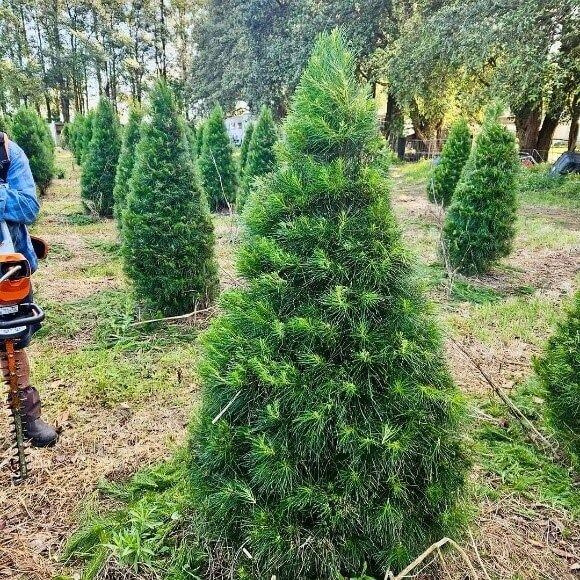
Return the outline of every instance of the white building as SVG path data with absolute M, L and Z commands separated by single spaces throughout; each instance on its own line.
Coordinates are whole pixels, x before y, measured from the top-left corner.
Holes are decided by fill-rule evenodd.
M 239 146 L 242 142 L 248 125 L 252 122 L 252 117 L 250 111 L 246 108 L 240 108 L 235 110 L 233 115 L 225 118 L 225 123 L 228 134 L 233 143 Z

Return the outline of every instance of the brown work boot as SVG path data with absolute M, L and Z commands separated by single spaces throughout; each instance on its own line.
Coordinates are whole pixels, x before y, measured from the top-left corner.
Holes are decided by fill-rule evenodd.
M 21 397 L 22 404 L 21 409 L 25 437 L 30 439 L 32 445 L 38 447 L 47 447 L 53 445 L 57 440 L 58 436 L 56 430 L 40 418 L 41 414 L 41 401 L 37 390 L 29 384 L 29 367 L 27 355 L 24 350 L 14 350 L 18 381 L 19 393 Z M 8 381 L 8 361 L 6 352 L 2 352 L 0 358 L 0 365 L 5 381 Z

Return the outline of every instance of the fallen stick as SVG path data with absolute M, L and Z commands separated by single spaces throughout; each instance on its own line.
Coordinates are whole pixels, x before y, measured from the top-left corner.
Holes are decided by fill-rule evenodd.
M 138 321 L 131 323 L 130 326 L 138 326 L 157 322 L 172 321 L 181 320 L 189 318 L 194 317 L 198 314 L 213 311 L 216 307 L 211 307 L 204 309 L 200 310 L 196 310 L 192 312 L 181 315 L 161 318 Z
M 508 408 L 514 417 L 519 420 L 523 427 L 532 433 L 534 438 L 544 447 L 551 451 L 554 457 L 556 454 L 554 445 L 546 439 L 523 413 L 513 402 L 501 387 L 495 384 L 488 374 L 484 371 L 479 363 L 473 358 L 469 352 L 465 349 L 450 335 L 446 334 L 449 339 L 454 345 L 471 363 L 481 375 L 496 395 L 498 395 Z
M 439 551 L 444 545 L 449 544 L 457 550 L 468 567 L 473 579 L 478 580 L 480 579 L 471 561 L 465 552 L 455 541 L 447 537 L 445 537 L 433 544 L 428 548 L 412 562 L 401 572 L 395 576 L 389 570 L 386 574 L 384 580 L 403 580 L 414 569 L 419 565 L 431 554 L 436 551 Z

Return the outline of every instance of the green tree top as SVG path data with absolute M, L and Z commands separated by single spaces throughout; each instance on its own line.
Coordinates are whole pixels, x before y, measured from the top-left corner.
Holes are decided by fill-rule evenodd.
M 384 142 L 379 136 L 374 103 L 356 81 L 355 63 L 339 33 L 321 36 L 302 76 L 284 127 L 287 138 L 279 148 L 278 169 L 261 180 L 245 214 L 247 235 L 237 264 L 247 284 L 223 297 L 221 313 L 203 339 L 201 409 L 193 424 L 190 446 L 191 457 L 192 525 L 219 565 L 244 578 L 343 578 L 367 573 L 382 578 L 389 567 L 399 569 L 436 540 L 449 533 L 457 522 L 456 500 L 463 485 L 465 466 L 458 425 L 464 407 L 444 362 L 440 337 L 420 288 L 389 203 Z M 241 545 L 253 559 L 236 557 Z
M 448 138 L 443 148 L 440 160 L 433 172 L 433 176 L 429 183 L 428 192 L 429 201 L 440 204 L 446 207 L 450 204 L 454 192 L 461 175 L 464 166 L 469 156 L 471 145 L 471 134 L 466 120 L 462 118 L 456 121 L 451 127 Z
M 242 209 L 250 193 L 254 179 L 274 169 L 275 163 L 274 146 L 278 138 L 277 131 L 271 112 L 265 105 L 261 110 L 258 120 L 252 134 L 247 153 L 247 159 L 244 167 L 243 178 L 238 197 L 238 210 Z

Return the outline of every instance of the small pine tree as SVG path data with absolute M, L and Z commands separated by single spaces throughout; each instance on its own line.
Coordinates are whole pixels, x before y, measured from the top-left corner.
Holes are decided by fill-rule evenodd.
M 430 202 L 440 204 L 446 207 L 450 204 L 453 194 L 458 183 L 464 166 L 469 156 L 471 145 L 471 134 L 467 123 L 465 119 L 459 119 L 451 127 L 448 138 L 443 148 L 440 160 L 438 164 L 434 169 L 432 178 L 429 183 L 428 192 L 428 197 Z
M 127 124 L 123 132 L 122 144 L 115 177 L 115 184 L 113 192 L 114 200 L 114 213 L 119 227 L 122 227 L 122 214 L 125 208 L 129 185 L 129 180 L 132 174 L 135 158 L 135 150 L 139 137 L 140 126 L 143 115 L 141 109 L 137 104 L 133 104 L 130 108 Z
M 275 165 L 274 146 L 277 140 L 277 130 L 270 110 L 264 106 L 261 111 L 256 125 L 253 131 L 247 154 L 247 160 L 244 167 L 242 182 L 238 192 L 238 212 L 242 209 L 249 196 L 255 178 L 265 174 L 273 170 Z
M 182 314 L 209 305 L 218 293 L 217 266 L 214 257 L 214 232 L 205 197 L 197 182 L 186 136 L 185 124 L 179 116 L 173 94 L 166 84 L 159 80 L 150 95 L 151 121 L 142 123 L 126 208 L 123 214 L 123 238 L 122 249 L 126 271 L 134 286 L 137 297 L 152 312 L 167 316 Z
M 83 154 L 83 170 L 81 180 L 81 195 L 84 202 L 89 211 L 94 211 L 103 217 L 112 217 L 114 204 L 113 189 L 114 190 L 116 169 L 121 145 L 119 123 L 111 101 L 107 98 L 101 97 L 92 122 L 92 137 L 87 149 Z
M 78 113 L 75 116 L 68 131 L 68 147 L 75 159 L 77 165 L 81 165 L 82 155 L 82 145 L 84 126 L 86 119 L 83 114 Z
M 18 110 L 13 117 L 11 124 L 11 137 L 21 147 L 28 157 L 32 174 L 41 195 L 44 194 L 54 175 L 55 171 L 54 146 L 47 124 L 34 109 L 25 107 Z
M 250 143 L 254 129 L 254 124 L 250 123 L 246 128 L 244 136 L 240 150 L 239 163 L 239 173 L 241 179 L 246 164 L 248 151 Z
M 549 340 L 543 356 L 534 361 L 534 367 L 545 389 L 549 415 L 551 423 L 569 450 L 577 468 L 580 469 L 580 291 L 576 291 L 566 319 L 559 324 L 556 332 Z
M 443 246 L 451 266 L 465 274 L 485 273 L 496 261 L 510 253 L 514 236 L 517 206 L 516 189 L 516 180 L 518 169 L 518 161 L 514 136 L 492 115 L 486 119 L 481 132 L 477 137 L 456 189 L 444 223 L 443 234 Z
M 337 578 L 360 576 L 363 570 L 382 579 L 387 568 L 401 568 L 434 541 L 449 533 L 458 521 L 457 499 L 464 481 L 466 463 L 460 441 L 459 423 L 464 407 L 444 362 L 441 339 L 414 272 L 389 203 L 385 143 L 379 135 L 375 107 L 367 90 L 357 86 L 354 57 L 344 49 L 345 42 L 337 32 L 320 37 L 298 86 L 284 127 L 286 138 L 277 151 L 279 168 L 261 180 L 246 214 L 247 237 L 238 260 L 246 285 L 223 296 L 221 313 L 203 338 L 201 363 L 202 405 L 192 427 L 189 447 L 192 514 L 191 525 L 211 555 L 212 564 L 240 578 Z M 242 546 L 252 559 L 237 557 Z
M 232 146 L 226 130 L 223 111 L 218 105 L 213 110 L 203 129 L 203 142 L 198 164 L 202 184 L 210 206 L 211 211 L 217 211 L 227 207 L 234 202 L 236 197 L 237 181 L 236 169 L 234 164 Z

